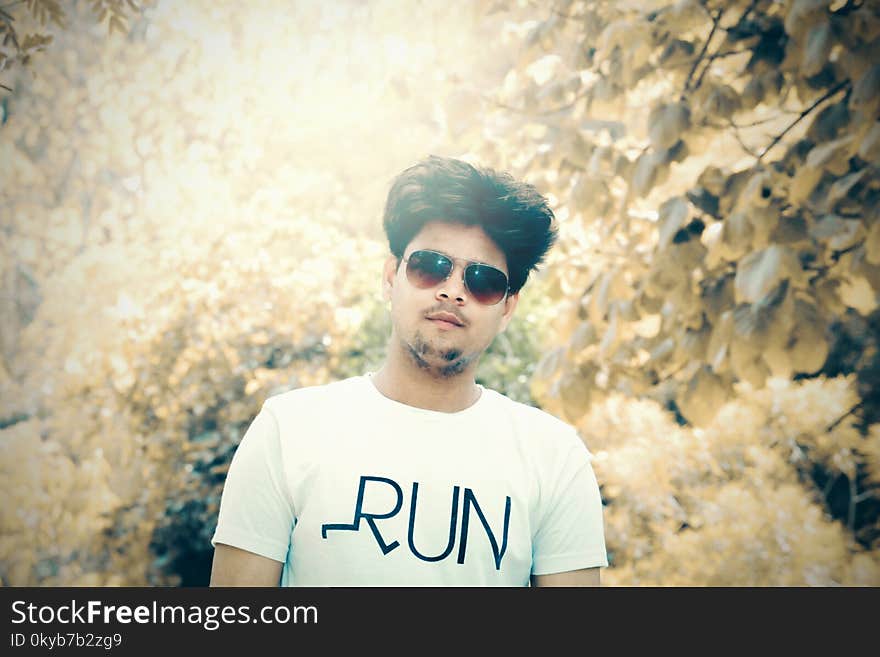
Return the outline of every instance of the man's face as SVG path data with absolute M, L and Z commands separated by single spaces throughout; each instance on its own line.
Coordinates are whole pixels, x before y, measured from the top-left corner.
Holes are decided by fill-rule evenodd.
M 511 318 L 519 297 L 518 293 L 508 296 L 500 302 L 491 306 L 481 304 L 473 298 L 463 281 L 463 270 L 468 262 L 479 262 L 494 266 L 508 275 L 506 259 L 503 253 L 480 227 L 436 221 L 426 224 L 407 246 L 399 268 L 395 256 L 388 257 L 384 268 L 383 289 L 385 299 L 391 301 L 392 341 L 400 344 L 407 356 L 418 366 L 441 378 L 451 377 L 476 366 L 479 358 L 497 334 L 505 329 Z M 412 252 L 427 249 L 445 254 L 455 260 L 454 270 L 446 280 L 431 288 L 421 289 L 409 282 L 406 275 L 407 260 Z M 431 318 L 443 312 L 453 314 L 462 325 Z

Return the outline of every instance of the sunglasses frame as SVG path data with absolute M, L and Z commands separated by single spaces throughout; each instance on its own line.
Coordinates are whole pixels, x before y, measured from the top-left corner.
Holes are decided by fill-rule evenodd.
M 422 289 L 426 289 L 441 284 L 450 278 L 455 270 L 456 263 L 461 261 L 466 263 L 462 270 L 462 281 L 465 287 L 474 299 L 476 301 L 482 305 L 493 306 L 505 300 L 508 296 L 511 290 L 509 283 L 509 276 L 500 269 L 492 265 L 477 261 L 466 260 L 459 258 L 455 258 L 447 254 L 431 249 L 416 249 L 406 258 L 400 259 L 406 266 L 404 271 L 408 281 L 417 288 Z M 432 286 L 428 286 L 424 288 L 416 284 L 410 279 L 409 270 L 409 260 L 415 255 L 420 253 L 426 253 L 444 258 L 451 263 L 451 267 L 445 277 Z M 469 287 L 467 281 L 467 270 L 472 266 L 485 267 L 491 269 L 499 273 L 504 277 L 505 283 L 505 288 L 503 294 L 499 300 L 493 303 L 485 303 L 479 300 L 477 296 Z

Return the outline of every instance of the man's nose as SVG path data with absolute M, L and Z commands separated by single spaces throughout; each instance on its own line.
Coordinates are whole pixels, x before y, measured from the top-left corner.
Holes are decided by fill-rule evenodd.
M 439 300 L 453 300 L 457 303 L 461 304 L 467 301 L 468 293 L 463 281 L 463 273 L 456 267 L 451 273 L 449 277 L 438 286 L 435 297 Z

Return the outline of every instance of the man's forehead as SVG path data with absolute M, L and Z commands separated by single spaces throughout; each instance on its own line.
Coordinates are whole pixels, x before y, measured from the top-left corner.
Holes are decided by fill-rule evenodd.
M 441 222 L 430 222 L 416 235 L 407 247 L 407 254 L 419 249 L 429 249 L 438 251 L 463 260 L 480 262 L 504 268 L 506 264 L 506 258 L 500 249 L 485 232 L 480 226 L 467 225 Z

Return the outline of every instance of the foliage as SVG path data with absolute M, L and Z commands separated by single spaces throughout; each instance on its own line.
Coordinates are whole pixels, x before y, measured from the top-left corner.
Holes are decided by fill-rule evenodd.
M 853 530 L 857 525 L 855 500 L 850 503 L 846 525 L 830 520 L 826 511 L 831 485 L 822 491 L 812 485 L 812 469 L 818 462 L 838 477 L 852 477 L 857 462 L 869 461 L 875 468 L 880 437 L 876 427 L 866 440 L 853 427 L 838 423 L 830 432 L 827 427 L 855 398 L 851 377 L 797 382 L 775 379 L 760 392 L 743 386 L 734 400 L 722 405 L 713 421 L 703 428 L 681 427 L 670 413 L 653 400 L 636 401 L 615 392 L 594 405 L 578 426 L 595 455 L 594 465 L 607 503 L 605 517 L 612 567 L 608 573 L 609 584 L 748 586 L 875 585 L 880 579 L 880 560 L 876 551 L 867 550 L 854 541 Z
M 64 28 L 68 21 L 68 12 L 58 0 L 26 0 L 22 2 L 12 2 L 0 7 L 0 35 L 2 42 L 0 49 L 0 72 L 19 66 L 27 66 L 35 53 L 42 51 L 53 41 L 52 28 Z M 108 31 L 126 33 L 131 15 L 142 12 L 144 7 L 154 3 L 131 0 L 90 0 L 91 11 L 96 22 L 100 24 L 106 20 Z M 11 93 L 11 88 L 5 85 L 0 86 Z M 35 29 L 35 33 L 28 30 Z
M 877 585 L 880 530 L 880 316 L 879 9 L 871 2 L 792 0 L 625 2 L 562 0 L 551 7 L 525 2 L 451 2 L 406 13 L 390 1 L 298 6 L 296 20 L 280 20 L 277 3 L 163 3 L 144 12 L 121 2 L 15 4 L 2 18 L 5 69 L 16 80 L 2 102 L 0 152 L 11 182 L 3 187 L 0 413 L 0 578 L 3 584 L 204 584 L 221 485 L 233 451 L 263 400 L 273 392 L 357 374 L 380 364 L 389 323 L 376 284 L 384 252 L 378 218 L 390 176 L 428 152 L 457 154 L 523 175 L 551 195 L 562 236 L 543 273 L 527 285 L 516 318 L 480 362 L 479 382 L 557 414 L 577 427 L 593 453 L 605 503 L 610 584 Z M 123 35 L 96 40 L 95 16 L 112 22 L 114 9 L 131 8 Z M 55 28 L 53 43 L 24 40 L 29 19 Z M 23 65 L 42 47 L 35 78 L 22 75 Z
M 772 382 L 845 374 L 855 397 L 826 416 L 829 427 L 846 426 L 846 433 L 828 432 L 821 450 L 808 452 L 804 495 L 831 480 L 832 492 L 824 511 L 846 522 L 859 547 L 876 550 L 880 532 L 876 463 L 870 457 L 873 426 L 880 418 L 876 387 L 880 276 L 880 70 L 877 66 L 880 7 L 870 2 L 680 0 L 676 2 L 616 3 L 561 1 L 535 20 L 535 7 L 506 2 L 492 3 L 491 10 L 508 16 L 507 44 L 519 54 L 498 91 L 484 95 L 485 111 L 469 128 L 491 136 L 482 153 L 526 174 L 555 196 L 563 237 L 554 267 L 559 313 L 554 348 L 546 352 L 533 381 L 533 394 L 543 406 L 574 423 L 583 423 L 593 407 L 618 394 L 654 400 L 672 411 L 681 423 L 710 430 L 725 405 L 765 389 Z M 671 471 L 691 463 L 688 448 L 665 453 L 663 464 Z M 755 423 L 739 437 L 745 446 L 759 440 Z M 657 533 L 678 536 L 678 528 L 644 530 L 645 541 Z M 649 432 L 665 442 L 664 428 Z M 799 502 L 787 492 L 792 514 Z
M 165 5 L 143 17 L 123 40 L 95 41 L 91 14 L 71 12 L 69 27 L 40 61 L 40 75 L 16 88 L 0 148 L 14 183 L 2 188 L 2 205 L 13 210 L 3 227 L 5 297 L 0 445 L 3 451 L 0 577 L 6 584 L 205 584 L 220 490 L 232 453 L 263 400 L 274 392 L 358 373 L 380 357 L 387 334 L 377 292 L 384 250 L 379 219 L 384 188 L 399 168 L 442 146 L 436 122 L 426 120 L 420 72 L 472 67 L 478 51 L 466 59 L 430 44 L 436 25 L 459 22 L 469 4 L 445 8 L 443 20 L 425 20 L 406 61 L 396 59 L 406 42 L 389 38 L 404 18 L 395 6 L 302 8 L 298 24 L 278 24 L 273 5 L 225 6 Z M 351 56 L 371 46 L 374 30 L 393 48 L 342 61 L 327 57 L 326 40 L 346 17 L 358 19 L 347 43 Z M 204 39 L 229 40 L 232 23 L 239 66 L 189 41 L 192 20 L 201 20 Z M 265 65 L 267 29 L 277 58 L 297 55 L 302 66 L 283 70 Z M 533 349 L 539 339 L 519 322 L 509 328 L 511 344 Z M 410 139 L 390 143 L 388 131 L 406 124 Z M 516 379 L 517 393 L 528 395 L 527 380 Z M 492 379 L 491 357 L 481 371 Z

